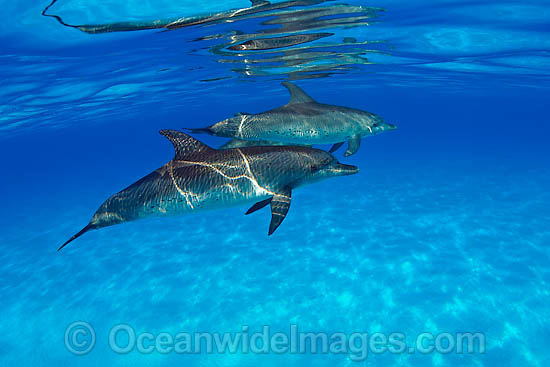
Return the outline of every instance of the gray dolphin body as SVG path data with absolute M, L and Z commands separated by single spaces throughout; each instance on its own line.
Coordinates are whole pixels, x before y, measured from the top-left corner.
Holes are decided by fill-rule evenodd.
M 396 129 L 394 125 L 385 123 L 381 117 L 369 112 L 356 109 L 319 103 L 314 100 L 293 83 L 286 82 L 282 84 L 289 90 L 291 97 L 290 101 L 286 105 L 264 112 L 256 114 L 240 113 L 231 118 L 219 122 L 209 127 L 189 130 L 196 133 L 207 133 L 215 136 L 226 137 L 247 141 L 271 141 L 288 144 L 306 145 L 319 144 L 334 144 L 331 152 L 335 151 L 347 140 L 348 146 L 345 156 L 351 155 L 358 151 L 362 137 L 374 135 L 383 131 Z M 237 143 L 233 142 L 229 145 L 235 147 Z
M 216 150 L 185 134 L 174 130 L 162 130 L 161 134 L 168 138 L 173 144 L 176 152 L 174 159 L 105 201 L 96 212 L 87 226 L 64 243 L 61 248 L 88 231 L 152 216 L 178 215 L 203 209 L 224 207 L 249 202 L 257 202 L 245 214 L 249 214 L 271 203 L 272 218 L 269 229 L 269 236 L 275 231 L 287 214 L 291 199 L 291 191 L 296 187 L 330 177 L 354 174 L 358 172 L 358 167 L 340 164 L 333 155 L 321 150 L 295 146 L 280 146 L 250 147 L 221 150 Z

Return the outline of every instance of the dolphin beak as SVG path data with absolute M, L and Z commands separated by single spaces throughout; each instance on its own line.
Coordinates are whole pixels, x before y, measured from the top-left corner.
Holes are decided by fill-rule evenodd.
M 355 174 L 359 172 L 359 168 L 356 166 L 337 163 L 332 167 L 329 170 L 337 175 L 345 176 L 343 175 L 350 175 Z

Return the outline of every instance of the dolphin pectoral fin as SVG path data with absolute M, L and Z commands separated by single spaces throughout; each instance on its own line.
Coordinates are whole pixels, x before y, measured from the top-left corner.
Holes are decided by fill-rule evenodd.
M 271 202 L 273 198 L 269 198 L 267 199 L 256 203 L 250 208 L 249 208 L 245 215 L 248 215 L 256 211 L 261 209 L 271 203 Z
M 287 104 L 306 103 L 311 102 L 315 102 L 315 100 L 308 95 L 300 88 L 294 84 L 289 82 L 283 82 L 282 85 L 285 86 L 288 90 L 290 94 L 290 100 Z
M 345 157 L 351 156 L 359 150 L 361 141 L 361 136 L 359 135 L 353 135 L 348 141 L 348 148 L 344 154 Z
M 344 143 L 345 142 L 342 142 L 334 144 L 330 150 L 328 151 L 331 153 L 332 153 L 338 150 Z
M 270 224 L 268 235 L 272 235 L 274 231 L 278 228 L 286 216 L 290 206 L 291 198 L 291 190 L 288 188 L 279 193 L 275 194 L 271 201 L 271 206 L 272 218 Z

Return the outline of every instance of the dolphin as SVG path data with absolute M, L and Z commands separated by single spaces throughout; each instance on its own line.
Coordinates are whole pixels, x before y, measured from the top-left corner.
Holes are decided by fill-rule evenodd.
M 233 117 L 221 121 L 205 128 L 197 128 L 185 129 L 193 133 L 204 133 L 221 137 L 228 137 L 241 140 L 264 141 L 274 141 L 289 144 L 307 145 L 316 144 L 334 144 L 330 152 L 334 152 L 347 140 L 348 147 L 344 155 L 349 156 L 358 151 L 362 137 L 374 135 L 383 131 L 396 129 L 395 125 L 385 123 L 381 117 L 375 114 L 357 109 L 318 103 L 297 86 L 289 82 L 283 82 L 282 85 L 286 87 L 290 93 L 290 101 L 285 105 L 259 114 L 238 113 Z
M 290 206 L 292 190 L 297 187 L 330 177 L 354 174 L 358 172 L 358 167 L 339 163 L 333 155 L 322 150 L 296 146 L 281 146 L 249 147 L 220 150 L 214 149 L 186 134 L 175 130 L 161 130 L 160 133 L 171 141 L 175 149 L 175 155 L 173 159 L 158 169 L 106 200 L 95 213 L 89 223 L 60 247 L 58 251 L 88 231 L 149 217 L 175 215 L 206 209 L 214 209 L 249 202 L 256 202 L 245 214 L 250 214 L 270 204 L 272 215 L 268 235 L 272 235 L 285 218 Z
M 241 147 L 252 146 L 279 146 L 288 145 L 287 143 L 274 141 L 268 141 L 262 140 L 256 141 L 236 139 L 231 139 L 217 149 L 225 149 Z M 382 132 L 396 129 L 397 126 L 383 122 L 374 124 L 372 127 L 372 131 L 362 137 L 378 134 Z M 334 146 L 330 151 L 331 153 L 338 149 L 343 143 L 339 143 L 334 145 Z M 311 145 L 303 144 L 292 144 L 301 146 L 312 147 Z

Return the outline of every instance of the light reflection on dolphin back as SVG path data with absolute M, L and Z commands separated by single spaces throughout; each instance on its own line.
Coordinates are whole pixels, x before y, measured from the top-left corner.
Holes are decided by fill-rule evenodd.
M 286 75 L 291 79 L 315 78 L 328 76 L 335 73 L 342 73 L 354 67 L 371 63 L 367 56 L 374 53 L 388 53 L 388 47 L 383 40 L 358 40 L 357 36 L 366 32 L 355 32 L 351 38 L 346 30 L 352 27 L 360 27 L 372 24 L 380 15 L 383 9 L 345 4 L 326 4 L 332 0 L 293 0 L 274 3 L 258 0 L 252 1 L 251 7 L 221 12 L 209 15 L 149 21 L 72 25 L 65 22 L 60 16 L 49 13 L 50 9 L 59 0 L 53 0 L 44 10 L 42 14 L 56 19 L 59 23 L 90 34 L 158 29 L 168 31 L 194 26 L 202 26 L 208 33 L 192 41 L 217 41 L 210 48 L 210 52 L 219 56 L 218 62 L 233 65 L 231 70 L 242 75 Z M 215 24 L 225 29 L 220 32 L 219 28 L 207 27 Z M 214 28 L 216 33 L 211 33 Z

